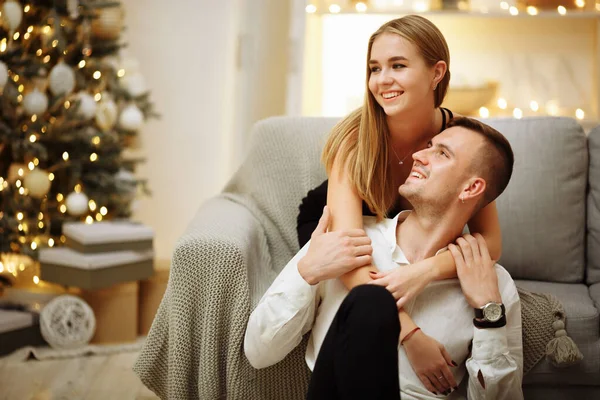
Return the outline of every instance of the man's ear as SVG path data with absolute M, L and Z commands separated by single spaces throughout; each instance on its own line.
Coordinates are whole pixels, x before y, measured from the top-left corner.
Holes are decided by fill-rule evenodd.
M 461 193 L 461 198 L 464 202 L 466 200 L 480 198 L 485 193 L 486 187 L 486 183 L 484 179 L 479 177 L 476 177 L 471 179 Z

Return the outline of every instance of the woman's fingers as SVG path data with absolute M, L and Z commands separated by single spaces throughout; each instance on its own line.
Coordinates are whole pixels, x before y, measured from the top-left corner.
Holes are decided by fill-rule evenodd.
M 421 381 L 426 388 L 428 390 L 431 392 L 436 394 L 440 392 L 434 387 L 434 386 L 427 375 L 423 374 L 419 374 L 418 376 Z
M 460 247 L 466 266 L 469 266 L 473 264 L 473 255 L 470 244 L 462 237 L 457 238 L 457 243 Z

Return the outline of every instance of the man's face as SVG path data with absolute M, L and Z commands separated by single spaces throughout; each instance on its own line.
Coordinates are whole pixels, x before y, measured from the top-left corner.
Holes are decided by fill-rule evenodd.
M 454 202 L 458 200 L 461 192 L 469 183 L 469 179 L 473 177 L 470 169 L 473 157 L 483 144 L 483 138 L 477 133 L 462 127 L 452 127 L 445 130 L 433 138 L 425 149 L 413 154 L 413 168 L 405 182 L 399 189 L 399 193 L 409 201 L 416 208 L 427 206 L 437 213 L 443 213 Z

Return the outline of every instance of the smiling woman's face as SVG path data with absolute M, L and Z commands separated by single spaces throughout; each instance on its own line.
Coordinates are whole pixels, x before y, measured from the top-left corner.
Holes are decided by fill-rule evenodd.
M 369 74 L 368 87 L 375 100 L 382 108 L 387 116 L 395 116 L 419 107 L 433 107 L 433 83 L 435 76 L 435 68 L 428 66 L 415 45 L 399 35 L 391 33 L 383 33 L 373 41 L 369 62 Z

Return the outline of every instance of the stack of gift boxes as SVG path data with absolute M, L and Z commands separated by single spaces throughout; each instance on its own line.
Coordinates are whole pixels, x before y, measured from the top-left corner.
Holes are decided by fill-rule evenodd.
M 109 343 L 128 342 L 136 340 L 139 332 L 139 281 L 151 278 L 154 274 L 153 230 L 149 227 L 128 221 L 108 221 L 91 224 L 81 223 L 64 223 L 62 232 L 66 238 L 65 247 L 40 249 L 39 257 L 42 280 L 80 289 L 80 295 L 93 309 L 96 320 L 96 331 L 91 343 Z

